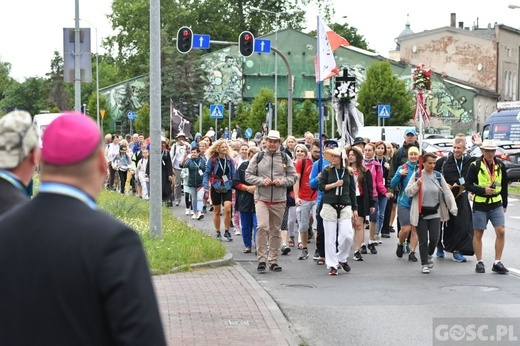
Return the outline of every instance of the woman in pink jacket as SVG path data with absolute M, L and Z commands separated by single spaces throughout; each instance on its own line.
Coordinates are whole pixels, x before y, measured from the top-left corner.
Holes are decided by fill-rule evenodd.
M 387 196 L 387 192 L 383 175 L 383 170 L 381 165 L 375 158 L 375 145 L 371 143 L 365 144 L 364 153 L 364 164 L 371 172 L 373 184 L 373 198 L 375 201 L 375 211 L 369 215 L 369 219 L 370 223 L 369 228 L 370 233 L 368 247 L 372 254 L 376 254 L 378 252 L 375 248 L 379 243 L 379 235 L 384 219 L 384 211 L 386 206 Z

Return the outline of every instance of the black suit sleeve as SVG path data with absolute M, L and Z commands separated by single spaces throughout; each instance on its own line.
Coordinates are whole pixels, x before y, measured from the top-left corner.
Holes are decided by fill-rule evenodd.
M 105 313 L 114 339 L 114 343 L 120 345 L 166 345 L 164 334 L 145 255 L 138 235 L 129 229 L 116 233 L 109 241 L 104 250 L 98 280 Z

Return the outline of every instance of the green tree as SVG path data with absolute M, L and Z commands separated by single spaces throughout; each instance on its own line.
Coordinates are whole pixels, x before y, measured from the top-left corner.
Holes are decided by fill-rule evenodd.
M 314 133 L 318 132 L 319 128 L 319 116 L 318 111 L 316 106 L 313 102 L 309 100 L 305 100 L 300 108 L 294 113 L 293 124 L 293 133 L 296 137 L 301 136 L 307 131 Z
M 0 61 L 0 102 L 5 96 L 5 94 L 7 90 L 13 82 L 13 80 L 10 76 L 11 68 L 11 64 L 7 62 L 4 62 Z
M 262 127 L 262 124 L 266 122 L 266 115 L 265 104 L 274 101 L 274 94 L 272 90 L 267 88 L 262 88 L 258 95 L 253 99 L 250 110 L 249 115 L 241 126 L 243 128 L 251 128 L 253 132 L 253 136 L 257 132 L 261 131 Z
M 53 106 L 48 97 L 47 82 L 44 78 L 38 77 L 31 77 L 26 79 L 23 83 L 13 82 L 6 91 L 4 99 L 0 103 L 0 107 L 4 112 L 10 108 L 17 108 L 26 110 L 33 115 L 39 113 L 43 110 L 48 110 Z
M 71 88 L 67 86 L 64 80 L 64 63 L 63 59 L 61 55 L 58 51 L 54 51 L 54 55 L 50 65 L 51 71 L 45 75 L 48 77 L 48 96 L 52 104 L 59 109 L 62 110 L 70 109 L 72 97 L 71 96 Z
M 149 103 L 144 103 L 140 110 L 137 112 L 137 116 L 135 120 L 135 131 L 140 134 L 144 135 L 145 138 L 149 136 L 150 134 L 150 108 Z
M 377 125 L 377 116 L 372 114 L 374 105 L 381 104 L 388 104 L 391 108 L 391 117 L 385 121 L 386 125 L 395 126 L 404 126 L 408 124 L 414 113 L 412 93 L 407 87 L 405 81 L 401 80 L 394 74 L 388 61 L 377 61 L 370 65 L 367 70 L 366 79 L 361 85 L 357 96 L 357 100 L 359 104 L 358 109 L 365 115 L 364 120 L 365 126 Z

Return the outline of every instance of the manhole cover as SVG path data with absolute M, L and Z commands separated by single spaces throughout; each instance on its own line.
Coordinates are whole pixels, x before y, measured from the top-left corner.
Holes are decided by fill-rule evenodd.
M 314 285 L 296 284 L 283 284 L 281 285 L 285 288 L 315 288 L 315 286 Z
M 472 286 L 468 285 L 461 285 L 459 286 L 450 286 L 442 287 L 443 292 L 444 291 L 453 292 L 488 292 L 499 291 L 500 289 L 499 287 L 491 286 L 486 286 L 476 285 Z
M 235 320 L 229 320 L 229 322 L 228 323 L 233 326 L 247 326 L 249 325 L 249 321 L 245 320 L 237 319 Z

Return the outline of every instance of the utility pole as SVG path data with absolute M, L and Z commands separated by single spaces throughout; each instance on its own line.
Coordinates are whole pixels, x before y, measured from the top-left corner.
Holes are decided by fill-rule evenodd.
M 80 113 L 81 109 L 81 68 L 80 64 L 81 60 L 81 48 L 80 37 L 79 14 L 79 0 L 75 0 L 75 35 L 74 56 L 75 88 L 75 111 Z

